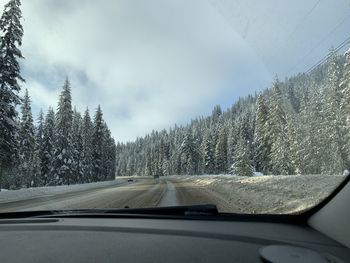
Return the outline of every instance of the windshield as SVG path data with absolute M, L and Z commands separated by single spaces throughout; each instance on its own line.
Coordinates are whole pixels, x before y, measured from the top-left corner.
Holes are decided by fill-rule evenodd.
M 350 7 L 348 1 L 265 1 L 251 0 L 165 1 L 161 0 L 141 1 L 114 0 L 94 1 L 0 0 L 0 212 L 35 210 L 94 208 L 133 208 L 204 204 L 215 204 L 220 212 L 254 214 L 293 214 L 302 212 L 320 203 L 345 179 L 350 169 L 350 54 L 346 52 L 349 48 Z

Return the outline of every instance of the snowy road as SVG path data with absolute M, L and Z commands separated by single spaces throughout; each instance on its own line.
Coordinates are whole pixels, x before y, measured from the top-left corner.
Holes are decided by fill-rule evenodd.
M 35 210 L 101 208 L 121 208 L 128 207 L 133 208 L 201 204 L 216 204 L 219 210 L 223 212 L 250 213 L 294 213 L 308 208 L 318 203 L 330 193 L 344 178 L 343 176 L 310 175 L 302 176 L 281 176 L 245 177 L 219 176 L 174 176 L 158 179 L 137 177 L 133 182 L 127 182 L 126 177 L 120 177 L 114 181 L 79 185 L 25 189 L 14 191 L 0 192 L 0 212 Z
M 179 205 L 176 187 L 172 182 L 165 180 L 156 180 L 148 178 L 146 179 L 138 179 L 133 182 L 119 184 L 80 191 L 40 196 L 23 200 L 8 202 L 4 202 L 0 203 L 0 212 L 35 210 L 66 209 L 87 208 L 123 208 L 127 206 L 131 208 L 144 207 L 166 206 Z M 182 204 L 187 203 L 194 203 L 190 200 L 185 200 L 182 198 Z

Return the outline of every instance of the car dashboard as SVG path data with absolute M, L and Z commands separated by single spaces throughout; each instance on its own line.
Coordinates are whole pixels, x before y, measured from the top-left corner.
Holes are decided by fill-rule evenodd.
M 134 218 L 57 218 L 10 219 L 0 221 L 0 238 L 1 262 L 163 262 L 265 262 L 261 256 L 261 250 L 265 247 L 273 245 L 284 245 L 307 248 L 319 253 L 330 262 L 349 262 L 350 252 L 348 248 L 317 231 L 305 225 L 284 223 L 237 221 L 170 219 Z

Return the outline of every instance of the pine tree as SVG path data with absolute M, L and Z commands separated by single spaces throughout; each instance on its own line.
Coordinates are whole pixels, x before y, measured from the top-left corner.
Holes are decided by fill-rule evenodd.
M 337 56 L 333 48 L 330 53 L 329 61 L 329 65 L 327 75 L 327 83 L 326 81 L 327 88 L 325 92 L 325 97 L 324 101 L 325 107 L 325 113 L 326 121 L 325 132 L 327 135 L 327 139 L 326 144 L 329 146 L 326 148 L 327 154 L 327 160 L 324 160 L 328 163 L 324 167 L 323 173 L 341 173 L 344 168 L 344 159 L 346 159 L 346 155 L 342 152 L 343 144 L 342 139 L 340 135 L 340 129 L 341 123 L 340 112 L 341 94 L 339 86 L 340 78 L 340 69 Z
M 60 97 L 56 114 L 55 129 L 54 154 L 52 171 L 55 176 L 56 184 L 71 184 L 73 173 L 73 163 L 72 140 L 72 119 L 73 113 L 71 101 L 71 89 L 70 84 L 68 78 L 67 78 L 63 87 Z
M 46 115 L 45 120 L 43 132 L 43 140 L 42 151 L 43 153 L 41 161 L 41 165 L 42 183 L 44 186 L 51 185 L 55 185 L 55 175 L 52 169 L 53 162 L 52 161 L 54 157 L 55 137 L 55 114 L 52 108 L 50 107 Z
M 182 143 L 180 147 L 181 159 L 181 167 L 182 173 L 190 174 L 190 175 L 194 174 L 198 171 L 198 167 L 199 153 L 198 149 L 196 146 L 194 139 L 191 134 L 190 131 L 186 131 L 186 133 L 183 139 Z
M 43 149 L 44 141 L 43 142 L 44 136 L 44 115 L 42 109 L 41 109 L 37 120 L 37 124 L 35 136 L 36 143 L 35 156 L 35 162 L 36 160 L 34 167 L 35 173 L 37 173 L 38 186 L 42 186 L 44 180 L 42 170 L 42 166 L 41 164 L 44 158 L 44 153 Z
M 231 167 L 231 173 L 235 175 L 242 176 L 253 176 L 253 167 L 251 163 L 249 148 L 248 142 L 244 139 L 242 135 L 241 134 L 238 140 L 237 147 L 237 148 L 235 152 L 234 162 L 232 166 Z
M 93 149 L 92 153 L 93 161 L 93 181 L 97 181 L 101 180 L 104 176 L 103 171 L 103 156 L 104 134 L 104 127 L 103 114 L 100 105 L 98 105 L 98 107 L 95 113 L 93 126 L 92 145 Z
M 89 111 L 90 110 L 86 109 L 83 119 L 82 130 L 83 152 L 83 157 L 82 155 L 83 161 L 82 165 L 83 167 L 83 181 L 86 182 L 91 182 L 92 180 L 92 174 L 93 160 L 92 155 L 93 147 L 92 143 L 93 129 L 93 124 L 90 117 Z
M 212 144 L 212 139 L 211 135 L 210 130 L 208 130 L 205 135 L 203 141 L 203 159 L 204 169 L 204 173 L 208 174 L 212 174 L 214 171 L 215 165 L 214 152 L 214 148 Z
M 18 155 L 18 128 L 16 120 L 17 116 L 16 107 L 20 102 L 18 94 L 20 90 L 19 81 L 24 81 L 20 73 L 20 66 L 18 60 L 23 58 L 22 54 L 19 48 L 22 44 L 23 30 L 20 20 L 22 16 L 20 6 L 21 4 L 19 0 L 11 0 L 5 5 L 3 13 L 0 19 L 0 103 L 0 186 L 0 192 L 2 187 L 2 182 L 14 166 Z
M 324 111 L 322 107 L 322 102 L 321 93 L 316 86 L 312 94 L 313 100 L 312 104 L 307 97 L 301 102 L 300 113 L 300 117 L 298 123 L 296 123 L 296 137 L 293 145 L 292 146 L 296 151 L 296 155 L 294 158 L 296 165 L 297 173 L 308 174 L 317 174 L 321 173 L 321 170 L 326 157 L 324 154 L 326 145 L 325 142 L 327 135 L 324 130 L 325 121 Z
M 219 120 L 222 114 L 222 110 L 220 106 L 221 105 L 216 105 L 213 110 L 212 113 L 212 118 L 211 116 L 212 121 L 212 125 L 217 123 Z
M 102 163 L 103 175 L 101 179 L 102 180 L 111 180 L 115 178 L 116 156 L 116 147 L 115 142 L 111 135 L 111 133 L 106 123 L 104 123 L 103 136 L 103 144 Z M 135 165 L 137 165 L 137 162 L 135 162 Z M 137 169 L 136 168 L 134 173 L 135 173 Z
M 340 130 L 340 134 L 343 139 L 343 144 L 342 151 L 346 157 L 344 161 L 345 170 L 346 169 L 350 170 L 350 113 L 350 102 L 349 104 L 350 98 L 350 50 L 345 53 L 345 62 L 343 74 L 341 81 L 340 86 L 342 97 L 340 104 L 341 125 Z
M 36 175 L 32 169 L 34 153 L 36 146 L 35 137 L 35 133 L 32 115 L 30 103 L 30 99 L 28 94 L 28 90 L 26 90 L 21 109 L 22 114 L 21 118 L 19 136 L 19 150 L 20 164 L 19 164 L 21 176 L 21 185 L 28 187 L 36 185 Z
M 83 183 L 83 149 L 83 144 L 82 123 L 82 118 L 80 113 L 74 108 L 73 114 L 72 125 L 72 162 L 72 171 L 73 175 L 72 179 L 72 183 Z
M 219 131 L 217 143 L 215 149 L 215 168 L 217 173 L 226 173 L 228 168 L 227 161 L 227 130 L 226 128 L 223 124 L 219 130 Z
M 268 122 L 268 135 L 270 140 L 271 146 L 271 150 L 270 157 L 272 164 L 272 170 L 273 174 L 289 174 L 293 173 L 291 165 L 291 161 L 289 158 L 289 140 L 287 137 L 287 119 L 285 111 L 282 105 L 282 94 L 280 88 L 280 84 L 278 80 L 276 80 L 273 85 L 270 105 L 270 112 Z
M 271 150 L 271 145 L 268 136 L 267 129 L 267 125 L 268 109 L 266 101 L 262 95 L 260 95 L 257 100 L 256 121 L 254 141 L 255 147 L 256 148 L 255 155 L 256 170 L 265 174 L 269 172 L 271 166 L 269 157 Z
M 228 141 L 227 154 L 227 161 L 228 165 L 230 165 L 234 163 L 234 156 L 236 151 L 238 139 L 239 137 L 239 132 L 238 125 L 236 125 L 232 122 L 229 127 Z

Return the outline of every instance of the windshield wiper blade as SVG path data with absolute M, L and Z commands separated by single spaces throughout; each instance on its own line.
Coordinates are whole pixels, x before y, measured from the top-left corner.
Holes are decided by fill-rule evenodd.
M 50 211 L 49 217 L 61 216 L 68 217 L 91 216 L 95 216 L 99 215 L 106 216 L 130 215 L 149 216 L 202 216 L 207 215 L 214 216 L 219 214 L 216 205 L 210 204 L 203 205 L 195 205 L 179 206 L 161 207 L 139 208 L 105 209 L 85 209 L 54 211 Z M 38 216 L 43 217 L 43 214 Z
M 84 209 L 70 210 L 54 211 L 49 215 L 56 216 L 66 216 L 93 215 L 121 215 L 145 215 L 176 216 L 192 216 L 199 215 L 197 216 L 209 215 L 213 216 L 219 214 L 216 205 L 210 204 L 203 205 L 194 205 L 180 206 L 160 207 L 140 208 L 106 209 Z
M 28 211 L 10 212 L 0 213 L 0 219 L 28 218 L 32 218 L 77 217 L 128 217 L 132 216 L 139 217 L 153 217 L 157 216 L 162 217 L 190 217 L 215 216 L 219 215 L 216 205 L 212 204 L 205 204 L 201 205 L 194 205 L 178 206 L 162 207 L 140 208 L 134 208 L 100 209 L 80 209 L 58 210 L 34 211 Z

